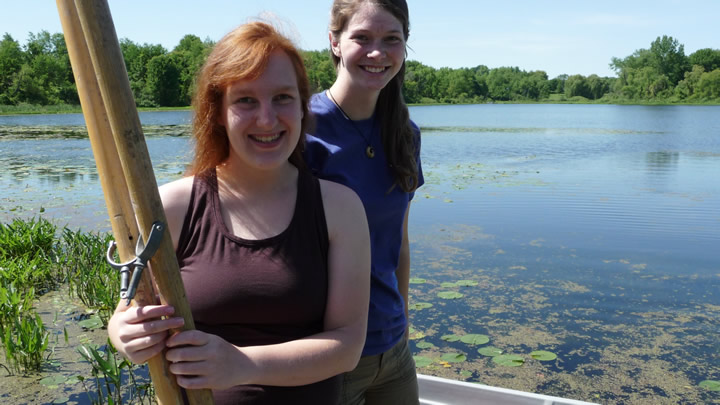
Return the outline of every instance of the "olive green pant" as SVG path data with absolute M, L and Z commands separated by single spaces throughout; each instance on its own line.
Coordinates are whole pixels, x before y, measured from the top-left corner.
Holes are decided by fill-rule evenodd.
M 370 356 L 363 356 L 354 370 L 344 374 L 341 401 L 342 405 L 415 405 L 419 404 L 417 378 L 414 360 L 407 344 L 407 340 L 403 337 L 399 343 L 384 353 Z

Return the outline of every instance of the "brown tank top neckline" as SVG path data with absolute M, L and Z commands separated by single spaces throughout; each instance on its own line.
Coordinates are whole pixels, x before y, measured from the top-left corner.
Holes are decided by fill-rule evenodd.
M 301 212 L 300 206 L 305 196 L 300 194 L 305 192 L 305 187 L 302 187 L 303 181 L 305 181 L 304 177 L 308 175 L 305 171 L 298 169 L 297 188 L 292 217 L 287 227 L 276 235 L 261 239 L 249 239 L 243 238 L 232 233 L 223 219 L 221 203 L 219 193 L 219 188 L 216 169 L 214 168 L 209 171 L 207 181 L 209 187 L 216 192 L 210 194 L 211 206 L 216 223 L 223 236 L 235 242 L 248 246 L 260 246 L 271 245 L 284 238 L 297 220 L 298 213 Z

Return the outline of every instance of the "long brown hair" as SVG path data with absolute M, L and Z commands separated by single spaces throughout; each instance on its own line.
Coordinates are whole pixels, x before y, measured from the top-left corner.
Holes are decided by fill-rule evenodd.
M 404 61 L 399 71 L 381 91 L 375 109 L 376 116 L 380 123 L 381 134 L 388 164 L 393 172 L 396 185 L 406 192 L 413 192 L 418 186 L 417 154 L 419 139 L 417 139 L 410 121 L 409 112 L 403 97 L 402 92 L 406 66 Z M 406 0 L 334 0 L 331 11 L 331 18 L 329 28 L 333 35 L 339 37 L 346 28 L 349 21 L 362 5 L 368 3 L 379 7 L 393 15 L 403 26 L 404 38 L 406 42 L 409 36 L 409 12 Z M 337 69 L 341 59 L 330 51 L 334 64 Z
M 308 103 L 310 96 L 310 88 L 302 57 L 291 41 L 278 32 L 269 24 L 261 22 L 251 22 L 238 27 L 223 37 L 213 48 L 197 77 L 196 91 L 192 102 L 194 113 L 192 124 L 195 147 L 193 161 L 185 174 L 197 175 L 217 166 L 228 158 L 230 146 L 226 129 L 219 123 L 221 114 L 223 94 L 232 83 L 243 80 L 254 80 L 264 72 L 273 51 L 278 50 L 283 51 L 290 58 L 296 75 L 302 110 L 302 118 L 300 139 L 288 160 L 298 167 L 304 166 L 302 155 L 305 142 L 305 134 L 311 119 L 308 109 Z

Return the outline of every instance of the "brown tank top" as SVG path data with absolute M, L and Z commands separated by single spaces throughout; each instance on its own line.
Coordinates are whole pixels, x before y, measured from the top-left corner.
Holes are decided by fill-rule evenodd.
M 261 240 L 245 240 L 230 233 L 222 218 L 218 191 L 216 171 L 213 169 L 202 175 L 195 176 L 189 206 L 184 221 L 176 253 L 191 310 L 197 329 L 220 336 L 236 346 L 265 345 L 286 342 L 322 332 L 328 285 L 328 235 L 319 183 L 307 170 L 299 170 L 297 195 L 293 217 L 287 229 L 273 237 Z M 305 386 L 287 387 L 249 385 L 214 392 L 216 404 L 276 404 L 291 403 L 334 404 L 339 402 L 341 376 Z

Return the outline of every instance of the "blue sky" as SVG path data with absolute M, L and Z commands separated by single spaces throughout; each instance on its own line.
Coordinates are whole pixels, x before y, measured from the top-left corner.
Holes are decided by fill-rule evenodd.
M 524 70 L 545 70 L 551 78 L 563 73 L 588 75 L 615 76 L 608 66 L 612 57 L 626 57 L 641 48 L 649 48 L 651 42 L 661 35 L 671 35 L 683 44 L 687 55 L 701 48 L 720 49 L 720 0 L 610 0 L 598 1 L 576 0 L 410 0 L 411 29 L 409 58 L 433 67 L 516 66 Z M 242 22 L 269 13 L 303 49 L 323 49 L 327 47 L 327 26 L 331 0 L 110 0 L 110 6 L 118 36 L 140 43 L 160 44 L 170 51 L 186 33 L 216 40 Z M 54 0 L 0 0 L 0 34 L 9 33 L 23 45 L 26 41 L 28 32 L 62 32 Z

